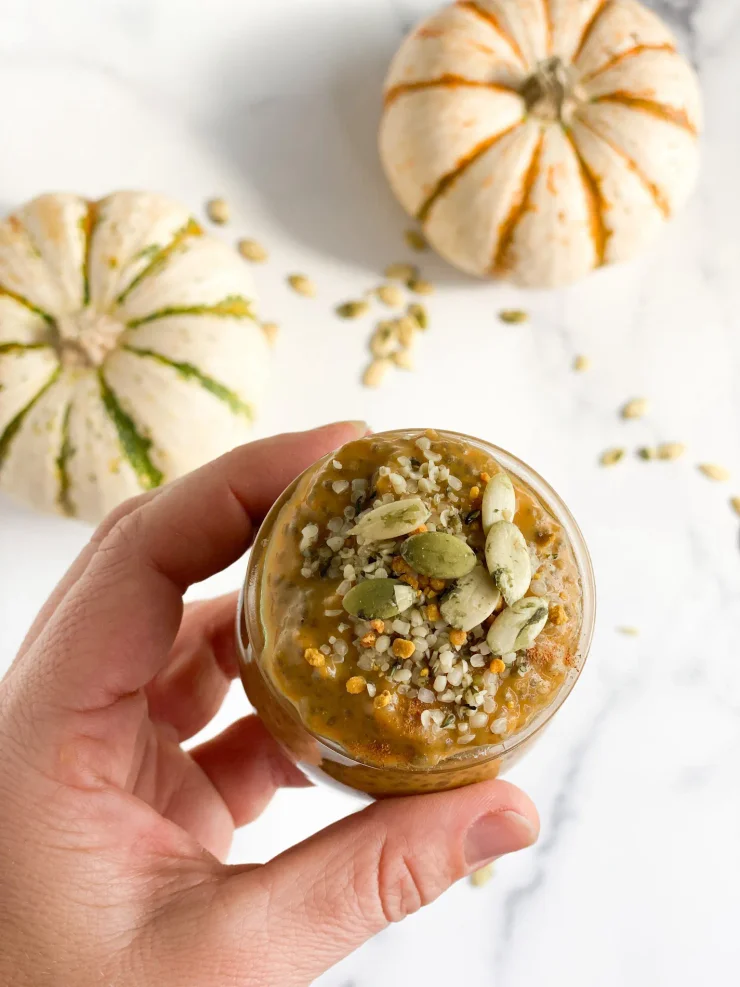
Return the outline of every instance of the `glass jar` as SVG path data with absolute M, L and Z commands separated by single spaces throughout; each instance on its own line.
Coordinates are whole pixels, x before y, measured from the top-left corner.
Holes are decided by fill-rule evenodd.
M 329 738 L 308 727 L 296 702 L 284 695 L 270 669 L 272 641 L 264 619 L 263 600 L 266 589 L 270 540 L 276 532 L 285 529 L 321 474 L 333 461 L 341 460 L 343 449 L 328 455 L 308 469 L 287 488 L 271 509 L 256 536 L 239 602 L 237 632 L 242 680 L 248 697 L 265 724 L 295 763 L 312 779 L 330 778 L 341 785 L 377 797 L 446 790 L 495 777 L 510 766 L 529 748 L 566 699 L 578 679 L 590 647 L 595 617 L 595 588 L 590 557 L 579 528 L 562 500 L 536 472 L 511 454 L 480 439 L 453 432 L 435 431 L 440 440 L 462 444 L 495 460 L 517 484 L 551 515 L 560 527 L 575 560 L 580 591 L 580 618 L 573 658 L 555 694 L 520 730 L 498 742 L 464 748 L 432 765 L 376 763 L 373 758 L 350 753 L 337 738 Z M 369 436 L 359 442 L 406 440 L 425 434 L 418 430 L 397 430 Z

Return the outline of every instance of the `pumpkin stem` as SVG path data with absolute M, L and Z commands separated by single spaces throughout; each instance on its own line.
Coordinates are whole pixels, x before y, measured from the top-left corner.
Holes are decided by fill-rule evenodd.
M 57 319 L 53 328 L 53 341 L 59 354 L 62 365 L 68 368 L 79 367 L 97 367 L 103 364 L 106 357 L 116 346 L 119 338 L 125 328 L 121 322 L 109 316 L 97 314 L 91 310 L 87 309 L 73 315 L 64 316 Z
M 540 62 L 533 74 L 526 79 L 520 91 L 525 101 L 528 112 L 544 120 L 565 123 L 569 122 L 577 106 L 583 99 L 582 91 L 574 79 L 572 71 L 559 56 L 554 56 Z

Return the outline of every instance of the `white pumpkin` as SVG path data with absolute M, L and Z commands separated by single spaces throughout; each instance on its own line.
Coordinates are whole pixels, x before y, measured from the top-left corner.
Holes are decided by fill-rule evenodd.
M 525 286 L 554 286 L 575 281 L 600 265 L 626 260 L 643 248 L 687 197 L 696 177 L 701 109 L 699 87 L 693 70 L 677 51 L 674 38 L 659 18 L 634 0 L 461 0 L 428 18 L 407 37 L 393 61 L 386 82 L 380 146 L 385 172 L 404 209 L 422 222 L 428 240 L 450 263 L 474 275 L 503 277 Z
M 175 478 L 247 439 L 266 375 L 269 349 L 252 309 L 252 280 L 246 264 L 230 247 L 205 234 L 186 208 L 160 195 L 120 191 L 96 203 L 68 194 L 44 195 L 25 205 L 0 225 L 0 489 L 37 508 L 96 521 L 125 498 Z

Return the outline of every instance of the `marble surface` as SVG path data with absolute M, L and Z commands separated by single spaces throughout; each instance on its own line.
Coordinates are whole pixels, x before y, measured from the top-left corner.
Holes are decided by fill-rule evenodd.
M 655 0 L 700 71 L 707 104 L 701 183 L 689 206 L 650 253 L 632 266 L 605 271 L 566 291 L 537 294 L 470 282 L 430 258 L 424 268 L 439 286 L 414 376 L 398 376 L 379 392 L 358 385 L 368 326 L 336 320 L 331 306 L 373 284 L 382 265 L 403 256 L 401 232 L 407 225 L 383 183 L 375 151 L 379 87 L 390 55 L 405 29 L 433 4 L 416 0 L 0 0 L 1 208 L 53 187 L 96 195 L 121 186 L 153 187 L 180 197 L 198 211 L 207 195 L 224 194 L 235 212 L 229 235 L 255 235 L 271 247 L 273 262 L 257 271 L 262 313 L 283 326 L 275 357 L 275 387 L 259 427 L 263 433 L 342 418 L 366 418 L 375 428 L 431 423 L 487 436 L 528 460 L 558 488 L 580 521 L 594 556 L 600 603 L 596 638 L 584 676 L 544 740 L 510 776 L 538 802 L 544 823 L 539 846 L 499 864 L 494 882 L 479 890 L 462 883 L 424 911 L 382 935 L 322 978 L 321 987 L 475 984 L 522 987 L 544 982 L 571 987 L 688 987 L 699 982 L 731 983 L 740 964 L 740 840 L 740 661 L 740 543 L 728 496 L 740 493 L 740 195 L 740 7 L 729 0 Z M 77 523 L 38 517 L 0 499 L 0 672 L 7 665 L 34 613 L 89 534 Z M 238 835 L 234 860 L 261 860 L 356 807 L 353 799 L 322 789 L 280 795 L 259 823 Z M 681 464 L 646 464 L 632 458 L 611 471 L 595 466 L 603 447 L 683 440 L 691 451 Z M 479 387 L 456 393 L 453 360 L 461 355 L 487 368 Z M 617 416 L 618 405 L 635 394 L 649 396 L 653 410 L 644 422 L 625 424 Z M 308 272 L 320 287 L 315 302 L 288 293 L 283 276 L 292 269 Z M 701 460 L 721 462 L 734 471 L 734 485 L 712 485 L 693 468 Z M 201 596 L 238 585 L 241 565 L 196 590 Z M 532 313 L 528 326 L 504 326 L 495 313 L 512 305 Z M 245 710 L 246 700 L 234 690 L 217 726 Z M 594 369 L 579 377 L 569 369 L 575 353 L 589 354 Z M 639 637 L 622 637 L 614 628 L 627 624 L 641 629 Z

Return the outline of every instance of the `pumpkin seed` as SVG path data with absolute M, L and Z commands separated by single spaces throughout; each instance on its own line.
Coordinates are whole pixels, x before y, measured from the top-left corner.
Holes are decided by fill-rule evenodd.
M 352 319 L 360 317 L 369 311 L 369 303 L 365 300 L 353 300 L 341 304 L 336 308 L 336 312 L 341 318 Z
M 430 281 L 416 277 L 406 281 L 408 289 L 416 294 L 427 295 L 434 293 L 434 286 Z
M 529 321 L 529 317 L 528 313 L 522 310 L 508 309 L 499 312 L 499 319 L 503 322 L 509 324 L 521 324 Z
M 266 322 L 261 325 L 262 330 L 270 345 L 274 345 L 276 341 L 279 330 L 278 324 L 274 322 Z
M 574 358 L 573 365 L 573 370 L 577 372 L 585 372 L 589 370 L 591 366 L 591 361 L 586 355 L 578 355 Z
M 392 367 L 392 362 L 388 359 L 375 359 L 366 369 L 363 376 L 363 383 L 366 387 L 373 388 L 379 387 L 388 370 Z
M 487 483 L 484 491 L 481 506 L 483 531 L 487 534 L 493 524 L 501 520 L 512 522 L 516 511 L 516 497 L 512 481 L 507 473 L 503 470 L 494 475 Z
M 208 217 L 214 224 L 223 225 L 229 222 L 230 215 L 230 210 L 227 201 L 219 196 L 208 201 L 206 208 Z
M 440 611 L 447 623 L 454 627 L 466 632 L 481 623 L 499 606 L 501 595 L 491 577 L 483 565 L 478 564 L 457 582 L 446 596 L 440 607 Z
M 264 263 L 268 258 L 268 252 L 264 246 L 254 239 L 240 239 L 237 244 L 237 248 L 242 257 L 251 262 L 256 263 Z
M 600 458 L 600 462 L 602 466 L 611 466 L 616 464 L 624 458 L 625 454 L 625 448 L 612 448 L 603 452 Z
M 638 457 L 644 460 L 648 461 L 656 459 L 658 456 L 658 451 L 651 447 L 640 447 L 637 451 Z
M 730 502 L 731 506 L 735 512 L 740 517 L 740 496 L 736 496 L 731 498 Z
M 476 564 L 475 553 L 465 542 L 451 534 L 440 532 L 427 532 L 409 537 L 401 546 L 401 556 L 416 572 L 433 578 L 448 579 L 457 579 L 469 573 Z
M 730 476 L 730 472 L 725 467 L 715 464 L 706 463 L 698 465 L 698 468 L 706 477 L 714 481 L 721 482 L 729 480 Z
M 657 449 L 657 457 L 662 460 L 666 460 L 671 461 L 679 458 L 686 452 L 686 446 L 678 442 L 667 442 L 659 445 Z
M 524 596 L 530 584 L 532 577 L 531 562 L 526 541 L 520 530 L 513 523 L 503 520 L 494 523 L 487 534 L 485 550 L 486 561 L 490 574 L 504 597 L 507 604 L 511 606 Z
M 626 636 L 632 636 L 634 637 L 639 636 L 639 631 L 636 627 L 630 626 L 620 626 L 616 628 L 618 632 Z
M 525 597 L 501 613 L 492 624 L 487 635 L 487 643 L 493 655 L 508 655 L 509 653 L 530 648 L 548 620 L 548 602 L 540 597 Z
M 385 540 L 399 537 L 408 534 L 417 528 L 429 518 L 431 512 L 420 498 L 408 498 L 379 506 L 361 517 L 348 533 L 362 538 L 365 543 Z
M 304 296 L 314 298 L 317 293 L 316 285 L 307 276 L 300 274 L 290 274 L 287 279 L 289 285 L 295 292 Z
M 412 606 L 414 601 L 414 591 L 410 586 L 393 579 L 366 579 L 356 585 L 343 597 L 342 604 L 345 610 L 351 615 L 365 620 L 386 619 L 396 616 Z
M 412 264 L 401 262 L 397 262 L 387 266 L 384 272 L 385 277 L 406 282 L 418 276 L 418 269 Z
M 410 349 L 406 348 L 398 351 L 393 354 L 393 363 L 400 369 L 410 371 L 414 369 L 413 358 Z
M 403 347 L 410 347 L 414 341 L 415 336 L 419 328 L 417 321 L 410 316 L 406 315 L 398 319 L 396 323 L 400 342 Z
M 410 303 L 407 309 L 407 314 L 416 321 L 420 329 L 425 330 L 428 328 L 428 314 L 426 309 L 421 303 Z
M 642 418 L 647 413 L 649 406 L 647 399 L 643 398 L 634 398 L 629 401 L 621 408 L 621 417 L 628 420 L 636 420 Z
M 473 872 L 470 879 L 471 883 L 474 887 L 483 887 L 494 877 L 494 864 L 491 863 Z
M 407 229 L 404 234 L 404 238 L 408 246 L 413 250 L 420 251 L 427 249 L 428 243 L 425 236 L 421 231 L 413 229 Z
M 398 324 L 394 321 L 381 321 L 377 326 L 370 340 L 370 350 L 373 355 L 379 358 L 390 356 L 398 346 L 399 340 Z
M 379 300 L 388 307 L 393 307 L 397 308 L 402 306 L 404 302 L 404 295 L 402 290 L 398 285 L 392 284 L 385 284 L 379 286 L 376 290 L 376 294 Z

